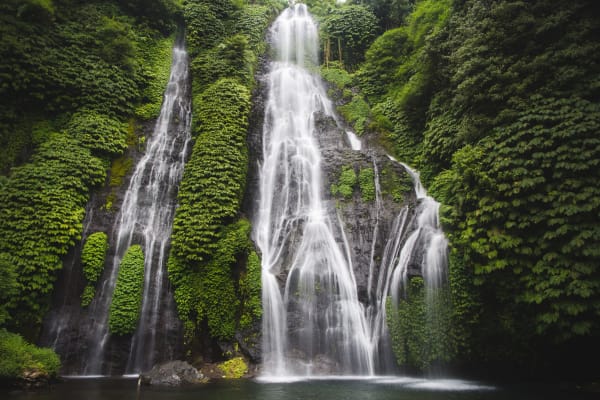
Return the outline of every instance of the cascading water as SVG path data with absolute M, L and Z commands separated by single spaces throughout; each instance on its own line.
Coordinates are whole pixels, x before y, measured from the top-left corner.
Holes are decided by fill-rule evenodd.
M 379 269 L 374 299 L 368 310 L 369 321 L 371 329 L 371 338 L 377 366 L 384 366 L 386 362 L 382 358 L 386 350 L 389 352 L 389 334 L 387 326 L 386 305 L 387 299 L 391 297 L 393 306 L 397 307 L 399 302 L 405 295 L 410 274 L 422 275 L 424 279 L 427 309 L 428 314 L 435 314 L 438 306 L 433 303 L 435 293 L 444 285 L 447 279 L 447 254 L 448 244 L 439 222 L 439 208 L 440 204 L 427 194 L 421 183 L 419 174 L 405 164 L 400 163 L 413 179 L 414 189 L 418 203 L 417 208 L 412 216 L 408 206 L 403 207 L 393 222 L 391 233 L 387 241 Z M 428 320 L 435 320 L 435 315 Z M 382 345 L 388 347 L 383 349 Z M 370 274 L 369 279 L 373 279 Z
M 191 136 L 191 103 L 188 56 L 184 49 L 176 47 L 173 52 L 173 63 L 160 114 L 151 137 L 146 144 L 145 154 L 138 163 L 132 176 L 119 214 L 115 222 L 113 234 L 115 252 L 112 262 L 107 265 L 106 277 L 90 307 L 90 311 L 96 320 L 87 336 L 88 349 L 84 374 L 98 374 L 108 372 L 103 367 L 106 348 L 111 336 L 108 327 L 108 315 L 120 262 L 127 249 L 133 244 L 141 244 L 145 255 L 143 298 L 139 323 L 131 343 L 126 373 L 135 373 L 151 367 L 157 352 L 167 354 L 172 350 L 165 346 L 158 349 L 156 341 L 158 332 L 165 328 L 165 321 L 174 320 L 165 314 L 174 313 L 174 305 L 166 306 L 172 299 L 165 297 L 166 276 L 165 272 L 169 241 L 176 204 L 176 191 L 181 178 Z
M 409 236 L 400 254 L 399 260 L 394 270 L 390 284 L 390 289 L 394 305 L 398 305 L 399 297 L 406 286 L 408 276 L 409 264 L 419 262 L 418 258 L 421 257 L 420 264 L 421 273 L 424 279 L 426 292 L 429 298 L 431 292 L 440 288 L 447 278 L 447 250 L 448 244 L 439 222 L 439 210 L 440 204 L 427 194 L 421 183 L 419 174 L 406 165 L 402 164 L 410 175 L 414 183 L 414 187 L 419 203 L 416 218 L 416 228 Z
M 275 22 L 271 31 L 273 43 L 277 52 L 277 61 L 272 62 L 268 79 L 268 98 L 263 129 L 263 160 L 260 172 L 260 206 L 256 223 L 255 239 L 262 253 L 263 317 L 263 375 L 274 377 L 294 375 L 315 375 L 322 372 L 323 365 L 328 365 L 326 373 L 341 374 L 374 374 L 373 363 L 367 325 L 362 306 L 358 299 L 356 285 L 351 263 L 346 251 L 340 247 L 333 234 L 333 222 L 323 204 L 321 173 L 321 156 L 316 139 L 315 116 L 320 113 L 333 117 L 332 107 L 319 80 L 304 68 L 306 64 L 317 65 L 317 27 L 304 4 L 298 4 L 285 10 Z M 284 291 L 279 284 L 281 279 L 285 280 Z

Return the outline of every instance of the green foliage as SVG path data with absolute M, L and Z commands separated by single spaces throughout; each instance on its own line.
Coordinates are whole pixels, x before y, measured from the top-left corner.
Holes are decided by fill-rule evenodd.
M 250 225 L 247 220 L 240 220 L 216 232 L 217 240 L 213 246 L 215 250 L 211 260 L 191 268 L 186 266 L 183 261 L 171 254 L 168 265 L 169 277 L 175 288 L 175 298 L 178 306 L 179 316 L 184 322 L 186 340 L 191 340 L 198 332 L 198 326 L 206 319 L 210 335 L 220 340 L 228 340 L 232 339 L 236 331 L 240 301 L 240 297 L 243 302 L 245 314 L 256 313 L 255 307 L 256 297 L 256 281 L 250 281 L 250 277 L 255 279 L 256 270 L 249 267 L 246 273 L 246 283 L 239 295 L 234 284 L 232 267 L 245 260 L 251 246 L 249 239 Z
M 324 40 L 329 40 L 332 48 L 333 54 L 340 54 L 346 67 L 352 69 L 364 59 L 364 52 L 376 37 L 377 25 L 377 20 L 374 14 L 366 7 L 358 5 L 349 5 L 349 6 L 333 9 L 324 19 L 321 26 L 322 36 Z M 338 39 L 342 47 L 338 48 Z M 337 57 L 331 56 L 330 60 Z
M 174 18 L 179 14 L 181 6 L 181 0 L 128 0 L 121 5 L 130 15 L 134 15 L 144 25 L 150 26 L 153 30 L 157 30 L 168 36 L 175 28 Z
M 144 275 L 144 255 L 140 245 L 133 245 L 128 249 L 120 263 L 119 271 L 109 312 L 109 328 L 111 333 L 119 335 L 125 335 L 133 333 L 137 326 L 140 315 L 143 291 Z
M 2 278 L 0 281 L 0 326 L 4 326 L 10 317 L 8 307 L 12 297 L 18 294 L 17 283 L 17 274 L 8 254 L 0 253 L 0 275 Z
M 418 155 L 421 149 L 422 133 L 425 128 L 428 108 L 435 89 L 436 75 L 435 61 L 429 55 L 429 41 L 441 32 L 447 24 L 451 4 L 450 0 L 439 1 L 425 0 L 418 3 L 408 18 L 408 25 L 387 32 L 377 39 L 366 54 L 366 61 L 357 74 L 357 79 L 367 98 L 373 106 L 373 129 L 382 133 L 384 145 L 399 159 L 412 164 L 418 164 Z
M 253 67 L 255 63 L 255 55 L 249 48 L 247 36 L 241 34 L 233 36 L 227 38 L 211 49 L 200 54 L 192 63 L 191 69 L 194 76 L 194 84 L 198 86 L 196 90 L 201 91 L 211 84 L 222 78 L 227 78 L 234 79 L 243 85 L 249 87 L 253 83 L 254 75 Z
M 240 318 L 240 328 L 244 329 L 250 327 L 253 321 L 260 319 L 262 315 L 262 305 L 261 296 L 262 292 L 261 279 L 261 259 L 255 251 L 251 251 L 248 258 L 246 271 L 240 276 L 239 285 L 239 292 L 244 300 L 242 307 L 242 312 Z
M 95 286 L 90 284 L 87 284 L 84 288 L 84 289 L 81 295 L 81 306 L 84 307 L 88 307 L 91 303 L 93 300 L 95 296 Z
M 132 69 L 134 66 L 134 56 L 135 48 L 133 43 L 129 38 L 129 25 L 113 18 L 102 16 L 100 20 L 100 24 L 96 29 L 95 38 L 99 45 L 99 56 L 108 63 L 119 66 L 126 69 Z
M 362 199 L 367 202 L 375 200 L 376 196 L 375 179 L 374 172 L 373 168 L 361 168 L 358 177 L 358 181 L 360 189 Z
M 221 38 L 225 37 L 225 27 L 223 21 L 216 16 L 209 5 L 201 1 L 187 1 L 184 7 L 184 17 L 186 22 L 187 32 L 187 41 L 189 54 L 193 58 L 203 50 L 208 49 L 217 44 Z
M 209 260 L 215 249 L 218 229 L 236 217 L 244 190 L 248 158 L 245 135 L 248 125 L 248 116 L 250 108 L 250 94 L 247 88 L 232 80 L 222 79 L 211 86 L 196 99 L 194 133 L 196 140 L 191 157 L 185 169 L 178 196 L 179 206 L 174 222 L 172 253 L 186 262 Z
M 95 283 L 101 275 L 104 267 L 106 253 L 108 249 L 108 236 L 103 232 L 96 232 L 90 235 L 89 235 L 84 245 L 82 252 L 81 259 L 84 275 L 87 281 L 91 283 Z
M 412 13 L 408 17 L 407 31 L 410 38 L 416 48 L 424 47 L 423 46 L 427 36 L 432 36 L 437 34 L 439 30 L 443 27 L 450 14 L 452 0 L 423 0 L 418 2 Z
M 60 360 L 57 354 L 49 348 L 40 348 L 28 343 L 19 335 L 10 333 L 3 329 L 0 329 L 0 378 L 7 378 L 12 379 L 22 377 L 24 372 L 29 371 L 38 371 L 49 376 L 56 376 L 60 368 Z
M 370 128 L 380 133 L 380 141 L 399 159 L 417 165 L 432 194 L 442 202 L 442 220 L 451 242 L 450 283 L 454 305 L 452 330 L 462 358 L 526 359 L 526 351 L 535 352 L 562 343 L 575 349 L 581 338 L 597 336 L 600 286 L 597 268 L 600 256 L 592 244 L 598 241 L 598 196 L 596 192 L 598 148 L 594 132 L 598 131 L 600 87 L 600 45 L 595 38 L 600 22 L 592 17 L 598 8 L 585 1 L 566 2 L 505 0 L 492 2 L 469 0 L 460 2 L 420 1 L 407 19 L 407 25 L 383 34 L 370 48 L 356 78 L 372 109 Z M 385 183 L 385 169 L 382 173 L 382 192 L 389 191 L 396 183 Z
M 413 191 L 413 184 L 409 175 L 405 172 L 400 174 L 388 164 L 380 172 L 380 182 L 382 195 L 391 197 L 395 202 L 402 203 L 406 197 L 406 194 Z
M 415 0 L 369 0 L 364 2 L 373 8 L 373 10 L 380 22 L 380 26 L 386 29 L 397 27 L 404 23 L 405 20 L 412 10 L 414 6 Z
M 597 306 L 600 290 L 600 277 L 595 266 L 600 255 L 594 244 L 600 236 L 600 230 L 594 221 L 600 209 L 600 194 L 593 182 L 598 179 L 597 167 L 600 162 L 600 143 L 596 134 L 600 126 L 600 107 L 583 99 L 547 99 L 534 95 L 513 124 L 496 130 L 495 134 L 482 141 L 478 151 L 470 162 L 472 172 L 459 181 L 452 191 L 469 190 L 474 200 L 461 206 L 456 212 L 464 218 L 464 222 L 453 221 L 462 232 L 460 239 L 466 256 L 474 266 L 475 273 L 482 276 L 478 283 L 487 286 L 494 276 L 504 276 L 509 268 L 514 279 L 498 290 L 500 296 L 508 295 L 507 291 L 516 289 L 516 296 L 502 301 L 518 301 L 532 306 L 536 311 L 532 316 L 537 334 L 550 333 L 558 342 L 574 336 L 591 334 L 597 327 L 596 323 L 600 310 Z
M 329 83 L 334 85 L 338 89 L 342 90 L 348 87 L 352 84 L 352 75 L 345 70 L 340 63 L 336 61 L 337 62 L 331 62 L 327 65 L 320 68 L 320 73 L 323 78 Z
M 354 95 L 353 96 L 350 102 L 344 105 L 338 107 L 338 110 L 348 123 L 352 124 L 354 130 L 359 136 L 365 133 L 365 132 L 370 115 L 370 107 L 361 95 Z
M 262 54 L 266 50 L 265 27 L 268 26 L 275 12 L 279 11 L 282 2 L 274 2 L 269 5 L 247 4 L 243 7 L 242 11 L 236 20 L 234 27 L 234 32 L 245 35 L 248 39 L 248 44 L 251 50 L 254 55 Z
M 104 270 L 106 254 L 108 250 L 108 236 L 103 232 L 95 232 L 87 238 L 82 250 L 81 261 L 84 276 L 86 280 L 87 284 L 82 295 L 82 306 L 86 306 L 89 305 L 95 294 L 95 285 Z
M 429 294 L 424 287 L 423 279 L 419 277 L 414 277 L 409 281 L 405 300 L 400 300 L 396 310 L 389 297 L 386 306 L 388 327 L 389 327 L 393 350 L 399 365 L 406 365 L 424 370 L 436 363 L 450 361 L 454 356 L 456 351 L 454 347 L 450 327 L 451 309 L 449 305 L 447 292 L 443 288 Z
M 260 318 L 260 264 L 254 254 L 246 264 L 252 246 L 249 238 L 250 226 L 247 220 L 239 219 L 241 201 L 245 188 L 248 158 L 246 139 L 250 106 L 250 92 L 254 82 L 253 76 L 259 54 L 265 47 L 262 41 L 269 22 L 280 6 L 269 1 L 257 5 L 226 1 L 211 2 L 194 0 L 186 3 L 184 13 L 188 27 L 188 42 L 193 59 L 192 66 L 194 113 L 193 134 L 196 140 L 181 183 L 178 195 L 179 206 L 175 215 L 170 255 L 168 262 L 169 279 L 173 284 L 179 317 L 183 322 L 186 345 L 190 344 L 204 326 L 208 326 L 208 332 L 202 332 L 205 336 L 220 340 L 232 340 L 238 327 L 248 328 L 253 318 Z
M 405 28 L 398 28 L 386 32 L 377 38 L 367 51 L 365 57 L 365 62 L 357 73 L 357 77 L 360 83 L 361 91 L 371 103 L 376 103 L 391 85 L 395 83 L 396 73 L 402 64 L 407 62 L 408 56 L 413 49 L 413 47 Z
M 174 42 L 174 36 L 167 38 L 162 38 L 155 40 L 148 38 L 144 40 L 143 46 L 140 46 L 140 50 L 143 54 L 144 63 L 142 64 L 140 74 L 145 79 L 146 85 L 142 92 L 141 104 L 136 108 L 135 113 L 137 117 L 143 120 L 148 120 L 159 117 L 164 92 L 169 80 L 172 57 L 172 50 Z
M 248 371 L 248 367 L 246 363 L 242 357 L 235 357 L 218 365 L 218 368 L 222 371 L 224 375 L 223 377 L 227 379 L 238 379 L 243 377 Z
M 61 134 L 53 134 L 47 141 L 41 144 L 29 163 L 13 169 L 10 177 L 0 195 L 0 253 L 9 254 L 10 261 L 18 272 L 18 288 L 19 294 L 11 299 L 9 307 L 14 310 L 13 325 L 26 325 L 39 323 L 53 285 L 56 270 L 62 267 L 61 258 L 80 238 L 83 218 L 89 190 L 104 181 L 104 169 L 100 160 L 92 156 L 87 148 L 80 146 L 76 140 Z
M 92 153 L 100 155 L 120 155 L 126 148 L 126 125 L 119 121 L 94 111 L 82 110 L 73 115 L 67 125 L 66 130 L 68 134 L 75 138 L 84 146 L 90 149 Z
M 130 117 L 140 103 L 160 103 L 164 83 L 158 95 L 152 90 L 158 56 L 154 57 L 156 47 L 167 48 L 164 37 L 168 30 L 159 22 L 172 18 L 169 0 L 134 0 L 126 2 L 103 1 L 83 2 L 39 0 L 8 0 L 0 2 L 0 135 L 0 171 L 8 176 L 2 178 L 0 216 L 0 253 L 5 253 L 18 276 L 14 294 L 6 303 L 12 315 L 11 326 L 31 338 L 35 337 L 51 292 L 57 269 L 62 268 L 61 257 L 80 239 L 81 225 L 90 191 L 104 181 L 106 166 L 112 157 L 122 153 L 126 145 L 124 120 Z M 160 9 L 160 17 L 145 18 Z M 92 289 L 86 289 L 85 298 L 89 298 Z
M 355 170 L 352 166 L 343 166 L 338 180 L 336 184 L 331 184 L 331 193 L 333 196 L 340 195 L 343 199 L 348 199 L 352 197 L 354 192 L 354 188 L 357 182 L 357 178 Z

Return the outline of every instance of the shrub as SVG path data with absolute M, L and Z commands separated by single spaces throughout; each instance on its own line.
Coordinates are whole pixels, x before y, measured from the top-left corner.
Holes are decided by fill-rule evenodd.
M 371 201 L 375 200 L 376 196 L 375 180 L 374 171 L 372 168 L 364 168 L 360 170 L 358 178 L 359 185 L 363 201 Z
M 127 129 L 127 125 L 117 120 L 94 111 L 86 110 L 82 110 L 73 115 L 67 126 L 67 132 L 92 152 L 101 155 L 120 155 L 127 147 L 126 141 Z
M 222 363 L 218 365 L 219 369 L 224 373 L 224 378 L 231 379 L 238 379 L 243 377 L 248 371 L 248 367 L 246 363 L 242 357 L 236 357 Z
M 128 249 L 120 263 L 118 276 L 109 312 L 109 328 L 112 333 L 119 335 L 131 334 L 135 331 L 140 316 L 140 312 L 142 301 L 144 277 L 144 255 L 140 245 L 133 245 Z
M 108 236 L 103 232 L 97 232 L 92 234 L 88 237 L 82 250 L 81 261 L 84 276 L 86 280 L 87 284 L 82 295 L 82 306 L 86 306 L 89 305 L 95 294 L 95 285 L 98 279 L 104 270 L 106 253 L 108 249 Z
M 57 354 L 49 348 L 40 348 L 28 343 L 19 335 L 11 333 L 3 329 L 0 329 L 0 378 L 20 378 L 24 372 L 33 370 L 41 372 L 50 376 L 56 376 L 60 368 L 60 360 Z
M 351 166 L 343 166 L 337 183 L 331 185 L 331 192 L 333 196 L 340 195 L 347 200 L 352 197 L 357 179 L 357 177 L 353 167 Z

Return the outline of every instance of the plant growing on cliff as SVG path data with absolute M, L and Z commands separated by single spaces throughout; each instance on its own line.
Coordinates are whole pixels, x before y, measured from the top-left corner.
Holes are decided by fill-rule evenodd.
M 104 181 L 104 168 L 100 160 L 92 156 L 87 148 L 80 146 L 78 141 L 65 135 L 53 134 L 38 149 L 29 163 L 17 168 L 13 168 L 12 174 L 0 194 L 0 253 L 10 254 L 9 261 L 18 273 L 17 284 L 18 294 L 10 299 L 9 304 L 13 317 L 12 324 L 16 326 L 35 325 L 40 322 L 55 278 L 55 271 L 62 267 L 61 257 L 80 239 L 83 218 L 89 190 Z
M 340 173 L 337 183 L 331 185 L 331 192 L 333 196 L 340 195 L 345 199 L 348 199 L 352 197 L 357 180 L 357 177 L 354 168 L 351 166 L 343 166 Z
M 400 300 L 396 308 L 389 297 L 386 306 L 387 323 L 389 327 L 393 350 L 399 365 L 412 367 L 422 370 L 426 370 L 434 363 L 445 362 L 450 360 L 455 356 L 456 350 L 451 327 L 452 312 L 449 302 L 447 289 L 441 288 L 428 292 L 421 277 L 412 277 L 409 281 L 406 290 L 406 297 Z
M 361 193 L 361 198 L 365 201 L 371 201 L 375 200 L 376 194 L 375 181 L 375 177 L 373 168 L 361 168 L 358 177 L 358 181 Z
M 123 257 L 119 266 L 119 271 L 109 312 L 109 328 L 112 333 L 119 335 L 125 335 L 133 333 L 137 326 L 140 315 L 142 301 L 144 277 L 144 255 L 140 245 L 133 245 L 127 251 Z
M 251 251 L 248 257 L 246 271 L 241 275 L 239 283 L 239 291 L 244 301 L 242 305 L 242 313 L 240 319 L 240 328 L 244 329 L 250 327 L 253 321 L 259 320 L 262 315 L 261 288 L 261 259 L 255 251 Z
M 89 305 L 95 294 L 95 285 L 102 273 L 104 269 L 106 253 L 108 249 L 108 236 L 103 232 L 95 232 L 88 237 L 82 250 L 81 261 L 84 276 L 87 283 L 82 296 L 82 306 L 85 307 Z

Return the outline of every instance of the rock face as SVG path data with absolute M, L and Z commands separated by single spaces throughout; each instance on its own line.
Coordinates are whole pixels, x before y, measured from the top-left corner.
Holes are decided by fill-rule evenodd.
M 145 385 L 162 386 L 175 387 L 185 385 L 200 383 L 204 376 L 195 368 L 186 362 L 182 361 L 173 361 L 154 366 L 151 371 L 140 376 L 141 382 Z

